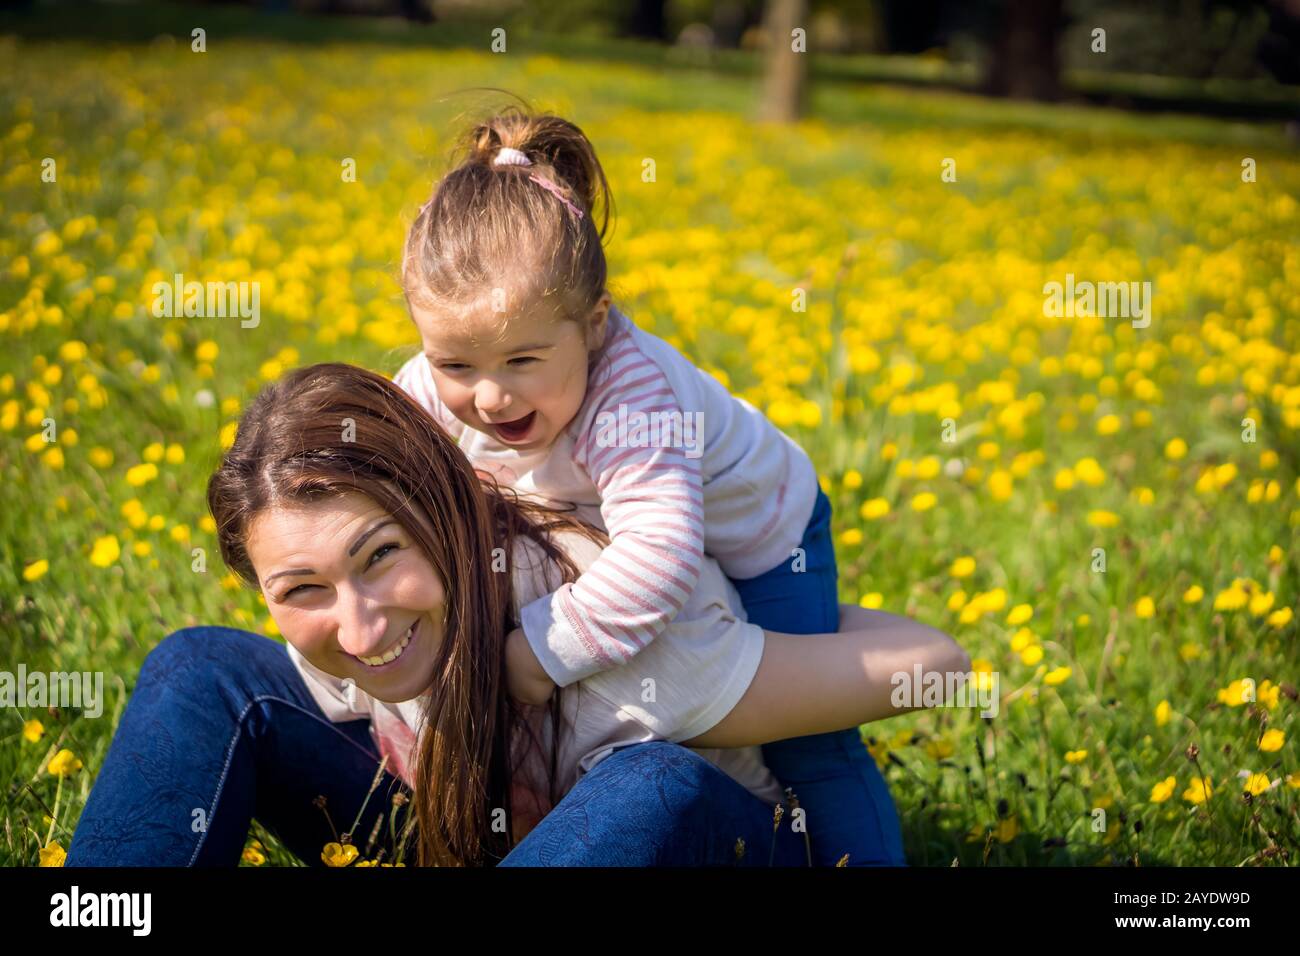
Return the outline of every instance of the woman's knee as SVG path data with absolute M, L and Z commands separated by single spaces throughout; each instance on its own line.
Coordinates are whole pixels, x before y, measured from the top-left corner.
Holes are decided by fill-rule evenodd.
M 651 814 L 680 821 L 709 810 L 715 803 L 710 799 L 717 794 L 718 788 L 732 782 L 719 769 L 698 754 L 680 745 L 664 741 L 655 741 L 620 749 L 606 759 L 606 773 L 621 780 L 620 799 L 634 803 L 641 815 Z
M 141 666 L 137 686 L 160 682 L 174 686 L 189 675 L 205 681 L 211 676 L 212 669 L 225 663 L 246 665 L 263 659 L 267 653 L 278 649 L 275 641 L 259 635 L 231 628 L 215 626 L 192 626 L 173 631 L 148 652 Z

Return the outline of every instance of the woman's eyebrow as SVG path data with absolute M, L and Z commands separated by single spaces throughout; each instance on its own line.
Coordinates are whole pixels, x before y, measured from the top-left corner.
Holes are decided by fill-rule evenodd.
M 378 531 L 387 526 L 396 523 L 395 519 L 391 518 L 381 519 L 377 524 L 376 524 L 362 534 L 351 547 L 348 552 L 349 557 L 355 556 L 369 538 Z
M 262 582 L 263 590 L 272 581 L 280 577 L 285 576 L 294 575 L 298 576 L 315 574 L 314 570 L 307 568 L 299 568 L 278 572 L 268 577 Z

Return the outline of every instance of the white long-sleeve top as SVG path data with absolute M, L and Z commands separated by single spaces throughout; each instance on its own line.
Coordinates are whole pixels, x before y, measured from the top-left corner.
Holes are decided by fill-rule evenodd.
M 561 687 L 628 661 L 651 645 L 680 611 L 698 582 L 703 555 L 713 556 L 727 575 L 738 580 L 757 576 L 792 558 L 811 516 L 818 488 L 815 468 L 804 451 L 751 404 L 735 396 L 668 343 L 636 327 L 626 316 L 611 306 L 606 348 L 591 369 L 586 396 L 574 419 L 547 449 L 521 452 L 461 422 L 440 402 L 427 359 L 420 354 L 407 361 L 394 379 L 441 423 L 474 464 L 523 494 L 548 502 L 595 506 L 612 543 L 574 584 L 566 584 L 522 607 L 521 624 L 546 673 Z
M 713 560 L 704 558 L 699 581 L 682 610 L 657 641 L 631 661 L 588 677 L 561 693 L 562 721 L 558 742 L 556 790 L 561 797 L 589 770 L 622 746 L 657 740 L 682 742 L 709 730 L 733 709 L 751 684 L 763 654 L 764 630 L 746 621 L 738 593 Z M 414 789 L 413 775 L 423 712 L 432 689 L 406 702 L 383 702 L 310 664 L 290 643 L 288 652 L 314 699 L 331 722 L 369 718 L 371 734 L 380 753 L 389 757 L 389 768 Z M 765 802 L 773 804 L 781 798 L 781 786 L 765 765 L 759 746 L 694 750 Z M 514 549 L 514 609 L 554 590 L 560 579 L 559 570 L 533 542 L 522 538 Z M 535 753 L 521 762 L 512 787 L 519 838 L 552 808 L 541 787 L 546 765 Z M 581 569 L 590 567 L 602 552 L 599 546 L 575 532 L 563 532 L 553 539 Z M 525 708 L 533 731 L 549 750 L 557 739 L 546 708 Z M 517 755 L 525 752 L 523 732 L 512 744 Z

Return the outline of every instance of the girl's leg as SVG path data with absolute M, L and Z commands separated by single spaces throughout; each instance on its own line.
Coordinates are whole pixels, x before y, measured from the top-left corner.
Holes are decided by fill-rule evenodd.
M 781 783 L 793 790 L 805 812 L 816 865 L 833 865 L 847 852 L 849 865 L 905 865 L 900 824 L 889 789 L 855 727 L 845 730 L 778 741 L 762 746 L 765 762 Z M 804 571 L 795 571 L 792 560 L 754 579 L 734 580 L 750 621 L 772 631 L 795 634 L 827 633 L 839 630 L 838 579 L 830 525 L 831 505 L 824 493 L 820 492 L 802 543 Z
M 774 810 L 700 755 L 679 745 L 660 741 L 620 748 L 583 776 L 550 813 L 501 861 L 500 866 L 768 866 L 805 866 L 807 861 L 803 835 L 792 832 L 788 807 L 774 836 Z M 737 858 L 737 839 L 744 840 L 744 854 Z
M 222 627 L 196 627 L 174 632 L 149 653 L 74 834 L 66 862 L 70 866 L 234 866 L 239 862 L 251 819 L 255 817 L 305 863 L 320 866 L 323 845 L 336 839 L 334 828 L 313 801 L 322 795 L 330 818 L 340 834 L 352 826 L 380 762 L 370 739 L 367 719 L 331 724 L 314 702 L 282 644 L 258 635 Z M 387 813 L 400 782 L 386 773 L 369 801 L 353 841 L 363 850 L 376 818 Z

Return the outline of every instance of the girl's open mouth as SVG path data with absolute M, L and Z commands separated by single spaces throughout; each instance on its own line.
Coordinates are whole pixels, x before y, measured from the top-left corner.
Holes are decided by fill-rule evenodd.
M 536 415 L 535 411 L 510 422 L 497 423 L 492 426 L 499 437 L 508 442 L 519 442 L 525 440 L 532 430 Z

